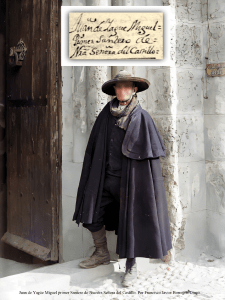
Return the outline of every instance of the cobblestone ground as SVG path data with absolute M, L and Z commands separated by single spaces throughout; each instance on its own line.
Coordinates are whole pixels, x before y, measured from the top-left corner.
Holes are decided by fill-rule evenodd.
M 131 288 L 122 288 L 120 283 L 123 272 L 116 272 L 106 279 L 99 279 L 93 282 L 89 288 L 82 288 L 73 286 L 70 291 L 72 293 L 82 292 L 87 294 L 70 294 L 69 299 L 108 299 L 112 300 L 129 299 L 181 299 L 197 299 L 201 300 L 206 299 L 220 300 L 225 299 L 225 259 L 216 259 L 202 254 L 197 263 L 176 262 L 169 264 L 159 263 L 154 270 L 139 273 L 138 280 Z

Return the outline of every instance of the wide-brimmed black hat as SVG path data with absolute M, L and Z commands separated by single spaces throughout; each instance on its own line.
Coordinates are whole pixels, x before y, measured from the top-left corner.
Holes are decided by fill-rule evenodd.
M 113 87 L 117 81 L 118 82 L 125 81 L 134 82 L 136 87 L 138 87 L 137 93 L 146 90 L 150 86 L 150 82 L 146 79 L 138 77 L 133 77 L 129 72 L 125 70 L 121 70 L 114 78 L 106 82 L 102 85 L 102 91 L 107 94 L 113 96 L 115 96 L 115 91 Z

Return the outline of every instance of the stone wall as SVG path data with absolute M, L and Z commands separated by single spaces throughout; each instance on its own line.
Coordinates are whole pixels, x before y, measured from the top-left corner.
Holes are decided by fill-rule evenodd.
M 176 251 L 176 259 L 187 260 L 196 260 L 200 253 L 205 251 L 206 231 L 206 194 L 205 171 L 204 126 L 204 97 L 203 93 L 204 85 L 205 70 L 204 38 L 206 34 L 204 23 L 206 19 L 206 10 L 204 1 L 178 1 L 170 1 L 174 16 L 171 29 L 172 39 L 172 63 L 170 68 L 171 80 L 171 102 L 175 104 L 171 108 L 171 116 L 175 120 L 174 124 L 175 128 L 175 138 L 174 168 L 178 167 L 178 200 L 181 206 L 180 213 L 176 216 L 180 221 L 180 228 L 176 228 L 178 236 L 174 247 Z M 174 140 L 170 138 L 172 144 Z
M 206 176 L 206 188 L 207 194 L 206 200 L 207 206 L 207 214 L 206 218 L 207 224 L 207 248 L 208 252 L 218 258 L 225 255 L 225 240 L 224 236 L 225 220 L 225 77 L 208 77 L 206 80 L 206 84 L 205 88 L 206 98 L 204 102 L 205 120 L 204 124 L 205 142 Z M 208 20 L 205 25 L 208 31 L 207 34 L 207 39 L 205 43 L 206 61 L 208 63 L 218 63 L 225 62 L 225 18 L 224 14 L 225 8 L 225 4 L 223 0 L 217 0 L 208 2 Z
M 63 194 L 62 229 L 63 249 L 62 260 L 66 261 L 89 255 L 93 250 L 93 243 L 89 232 L 71 221 L 74 209 L 76 193 L 80 175 L 84 153 L 90 131 L 97 114 L 110 99 L 100 91 L 103 82 L 109 79 L 122 69 L 126 69 L 134 75 L 147 78 L 151 83 L 150 88 L 145 92 L 138 94 L 142 97 L 141 106 L 148 111 L 156 123 L 167 149 L 167 158 L 160 158 L 162 167 L 168 203 L 173 245 L 172 257 L 178 260 L 196 260 L 201 252 L 209 250 L 209 254 L 222 255 L 223 241 L 221 237 L 222 232 L 217 231 L 218 225 L 223 228 L 223 217 L 225 204 L 224 193 L 224 132 L 223 78 L 206 78 L 205 73 L 206 62 L 221 62 L 224 54 L 223 49 L 223 30 L 224 22 L 222 1 L 217 0 L 213 6 L 210 2 L 209 7 L 206 0 L 137 1 L 133 0 L 127 1 L 120 0 L 106 1 L 63 1 L 63 5 L 103 5 L 99 2 L 109 5 L 170 5 L 172 9 L 171 17 L 171 67 L 133 67 L 63 67 Z M 109 247 L 113 257 L 115 253 L 116 238 L 113 232 L 108 234 Z

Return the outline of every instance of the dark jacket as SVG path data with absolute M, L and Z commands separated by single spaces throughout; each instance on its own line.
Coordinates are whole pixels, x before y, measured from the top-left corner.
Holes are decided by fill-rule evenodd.
M 133 257 L 140 257 L 163 258 L 172 247 L 168 214 L 166 195 L 163 180 L 159 156 L 165 157 L 165 146 L 152 118 L 139 104 L 130 114 L 130 122 L 125 135 L 122 147 L 123 156 L 121 182 L 120 195 L 120 209 L 113 207 L 106 212 L 105 222 L 106 230 L 115 230 L 118 235 L 117 252 L 120 258 Z M 97 220 L 100 206 L 105 174 L 106 162 L 107 136 L 107 129 L 108 119 L 110 112 L 108 103 L 103 109 L 96 120 L 91 133 L 86 150 L 84 160 L 77 196 L 76 206 L 73 218 L 78 223 L 86 223 L 90 224 Z M 113 217 L 116 212 L 119 214 L 119 228 L 118 222 L 114 222 L 117 218 Z

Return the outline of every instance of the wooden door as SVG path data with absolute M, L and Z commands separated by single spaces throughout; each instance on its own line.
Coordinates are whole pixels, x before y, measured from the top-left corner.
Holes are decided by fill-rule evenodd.
M 26 49 L 24 61 L 22 55 L 15 66 L 11 66 L 7 60 L 7 75 L 6 124 L 7 146 L 7 231 L 1 240 L 42 260 L 58 261 L 59 205 L 61 198 L 61 155 L 62 151 L 61 132 L 61 85 L 60 30 L 61 0 L 11 0 L 7 2 L 6 19 L 6 57 L 9 58 L 10 48 L 17 45 L 19 41 Z M 15 56 L 11 56 L 11 62 L 15 61 Z

